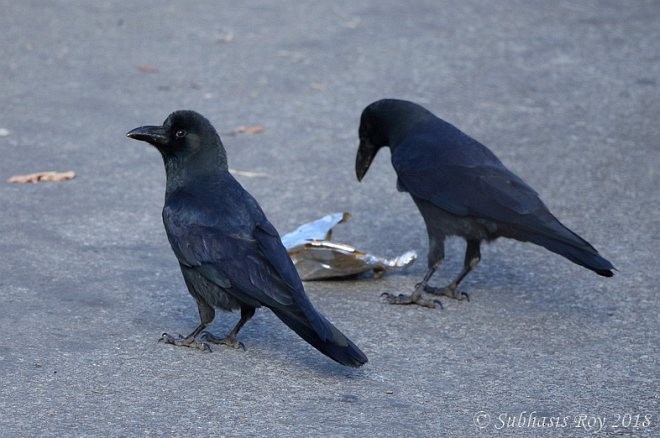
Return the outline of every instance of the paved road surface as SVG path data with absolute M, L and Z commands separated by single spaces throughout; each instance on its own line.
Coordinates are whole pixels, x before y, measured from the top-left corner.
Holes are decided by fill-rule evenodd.
M 605 431 L 649 437 L 658 433 L 658 250 L 660 229 L 660 4 L 652 1 L 499 1 L 176 2 L 151 0 L 138 2 L 2 1 L 0 63 L 1 178 L 43 170 L 75 170 L 78 176 L 70 182 L 33 185 L 0 184 L 0 377 L 0 436 L 218 436 L 222 435 L 301 436 L 587 436 L 602 423 Z M 162 331 L 187 333 L 197 324 L 196 307 L 188 296 L 159 219 L 165 179 L 159 155 L 147 145 L 127 140 L 123 134 L 138 125 L 160 123 L 172 109 L 191 108 L 207 115 L 225 134 L 239 126 L 264 125 L 263 134 L 224 135 L 231 167 L 267 175 L 239 178 L 282 232 L 333 211 L 352 211 L 354 220 L 337 228 L 336 238 L 388 257 L 412 248 L 425 255 L 427 237 L 411 199 L 397 192 L 387 151 L 380 154 L 362 185 L 356 182 L 353 168 L 359 113 L 366 104 L 383 96 L 417 100 L 492 148 L 508 166 L 534 186 L 558 217 L 591 242 L 620 269 L 613 279 L 602 278 L 540 248 L 503 240 L 485 248 L 482 265 L 464 282 L 472 302 L 445 302 L 445 311 L 385 305 L 378 296 L 383 291 L 409 292 L 424 272 L 423 263 L 385 279 L 306 283 L 311 300 L 367 353 L 371 363 L 357 371 L 333 364 L 295 336 L 268 311 L 261 311 L 241 333 L 247 352 L 217 348 L 212 355 L 156 343 Z M 445 283 L 461 266 L 463 243 L 450 242 L 447 262 L 434 282 Z M 238 317 L 219 314 L 213 330 L 225 333 Z M 541 430 L 528 427 L 544 417 L 558 426 Z

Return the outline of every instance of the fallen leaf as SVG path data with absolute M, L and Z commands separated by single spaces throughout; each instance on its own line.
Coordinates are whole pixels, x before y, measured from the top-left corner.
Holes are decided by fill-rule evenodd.
M 148 74 L 160 72 L 158 68 L 152 65 L 146 64 L 141 64 L 137 66 L 138 71 L 142 73 L 148 73 Z
M 234 33 L 230 31 L 222 31 L 216 33 L 216 41 L 219 43 L 229 43 L 233 41 L 234 39 Z
M 354 17 L 354 18 L 347 20 L 342 23 L 342 26 L 346 28 L 353 29 L 357 28 L 360 23 L 361 23 L 361 19 L 357 17 Z
M 324 84 L 316 82 L 314 82 L 310 84 L 310 88 L 317 91 L 322 91 L 326 90 L 326 86 Z
M 285 50 L 281 50 L 277 52 L 277 56 L 287 58 L 294 62 L 299 62 L 303 61 L 306 57 L 304 53 L 298 52 Z
M 75 177 L 75 171 L 60 172 L 50 171 L 40 172 L 24 175 L 16 175 L 11 177 L 6 181 L 9 183 L 35 183 L 39 182 L 52 181 L 56 182 L 69 180 Z
M 248 134 L 259 134 L 265 131 L 265 127 L 258 125 L 244 126 L 242 125 L 225 134 L 225 135 Z
M 362 21 L 359 17 L 346 15 L 343 11 L 333 7 L 332 9 L 334 13 L 340 20 L 342 26 L 346 28 L 353 29 L 357 28 Z
M 239 176 L 252 177 L 263 177 L 268 176 L 266 173 L 250 171 L 246 171 L 234 169 L 231 169 L 230 167 L 229 171 L 231 174 Z

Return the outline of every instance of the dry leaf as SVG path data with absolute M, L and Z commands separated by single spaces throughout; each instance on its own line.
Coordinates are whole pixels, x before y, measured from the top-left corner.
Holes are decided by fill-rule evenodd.
M 256 125 L 252 126 L 248 126 L 244 128 L 243 132 L 249 134 L 257 134 L 261 133 L 265 131 L 264 127 L 260 125 Z
M 343 26 L 350 29 L 354 29 L 358 27 L 358 26 L 361 22 L 361 18 L 355 17 L 350 19 L 343 22 L 342 25 Z
M 160 72 L 158 68 L 152 65 L 146 64 L 141 64 L 137 66 L 138 71 L 142 73 L 148 73 L 150 73 L 148 74 Z
M 263 177 L 268 176 L 266 173 L 250 171 L 246 171 L 234 169 L 229 168 L 229 172 L 234 175 L 248 177 Z
M 216 33 L 216 41 L 220 43 L 229 43 L 233 41 L 234 39 L 234 33 L 230 31 L 222 31 Z
M 40 172 L 26 175 L 16 175 L 9 178 L 6 182 L 13 183 L 35 183 L 39 182 L 52 181 L 56 182 L 69 180 L 75 177 L 75 171 L 60 172 L 50 171 Z
M 341 21 L 341 25 L 346 28 L 353 29 L 357 28 L 361 21 L 360 17 L 354 16 L 350 16 L 344 13 L 343 11 L 333 7 L 332 9 L 334 13 Z
M 285 50 L 281 50 L 277 52 L 277 56 L 287 58 L 294 62 L 299 62 L 303 61 L 306 57 L 304 53 L 298 52 Z
M 260 125 L 252 125 L 250 126 L 240 126 L 234 129 L 228 133 L 229 135 L 244 134 L 259 134 L 265 131 L 265 127 L 264 127 Z
M 314 82 L 310 84 L 310 88 L 317 91 L 325 91 L 326 89 L 326 85 L 323 84 L 318 82 Z

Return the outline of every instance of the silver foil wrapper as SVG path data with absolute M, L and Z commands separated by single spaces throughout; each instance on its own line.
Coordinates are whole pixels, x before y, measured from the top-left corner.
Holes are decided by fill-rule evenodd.
M 406 268 L 416 261 L 417 255 L 415 251 L 408 251 L 395 258 L 388 259 L 363 252 L 348 244 L 331 242 L 332 228 L 338 224 L 348 221 L 352 216 L 348 213 L 333 213 L 312 222 L 301 225 L 296 230 L 282 236 L 282 241 L 293 261 L 301 278 L 305 280 L 319 280 L 352 276 L 371 271 L 377 279 L 387 271 Z

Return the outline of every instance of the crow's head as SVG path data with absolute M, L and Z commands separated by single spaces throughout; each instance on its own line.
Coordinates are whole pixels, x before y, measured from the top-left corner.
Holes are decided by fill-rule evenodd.
M 196 112 L 187 110 L 175 111 L 168 116 L 162 126 L 143 126 L 126 133 L 127 137 L 150 143 L 160 151 L 163 156 L 183 156 L 197 153 L 206 149 L 217 149 L 222 144 L 216 130 L 206 118 Z
M 384 146 L 389 146 L 393 151 L 418 124 L 436 118 L 431 112 L 416 103 L 398 99 L 381 99 L 370 104 L 362 111 L 359 130 L 360 143 L 356 160 L 356 173 L 358 180 L 362 180 L 379 149 Z
M 356 158 L 356 174 L 358 181 L 362 180 L 378 151 L 382 147 L 388 145 L 388 140 L 386 128 L 378 116 L 378 108 L 374 106 L 377 102 L 370 105 L 363 110 L 361 117 L 359 129 L 359 145 Z

